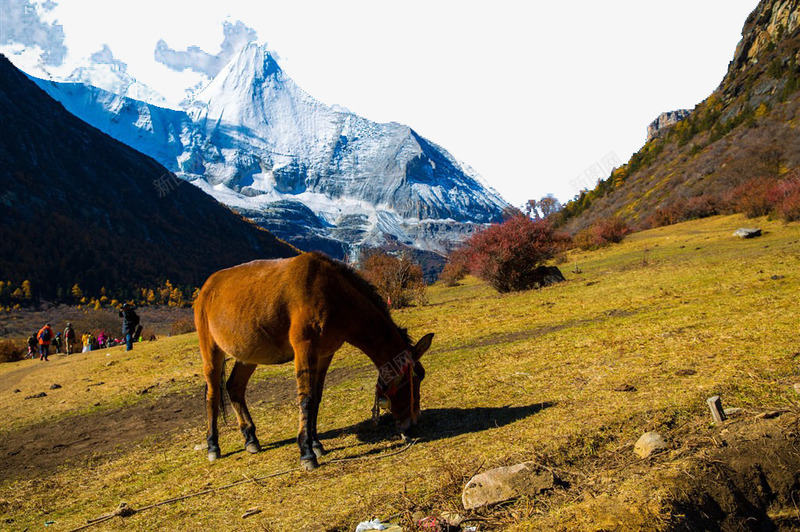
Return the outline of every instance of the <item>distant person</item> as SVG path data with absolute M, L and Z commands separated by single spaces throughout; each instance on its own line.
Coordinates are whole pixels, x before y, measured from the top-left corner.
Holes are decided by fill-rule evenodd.
M 76 334 L 73 328 L 71 323 L 68 323 L 64 331 L 64 335 L 65 349 L 66 354 L 72 354 L 74 349 L 76 338 Z
M 38 355 L 38 348 L 37 333 L 33 333 L 29 338 L 27 343 L 28 347 L 28 358 L 35 359 Z
M 53 340 L 53 345 L 55 349 L 56 354 L 61 354 L 62 344 L 62 334 L 61 332 L 57 332 L 54 339 Z
M 139 316 L 136 314 L 134 306 L 127 303 L 124 303 L 118 315 L 123 319 L 122 328 L 122 332 L 126 345 L 126 351 L 132 350 L 133 346 L 133 342 L 136 336 L 137 331 L 137 327 L 139 327 Z
M 41 328 L 37 335 L 39 346 L 40 361 L 49 361 L 49 348 L 54 337 L 53 330 L 48 322 L 44 327 Z
M 104 331 L 101 331 L 97 338 L 97 341 L 100 349 L 106 348 L 107 347 L 108 337 Z
M 92 347 L 94 340 L 93 336 L 90 332 L 86 331 L 82 337 L 82 352 L 86 353 L 92 351 Z

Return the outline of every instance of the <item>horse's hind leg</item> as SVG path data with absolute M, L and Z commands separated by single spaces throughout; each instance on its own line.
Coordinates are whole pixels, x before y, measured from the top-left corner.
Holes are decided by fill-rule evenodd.
M 218 426 L 217 421 L 220 409 L 225 358 L 224 352 L 217 346 L 213 344 L 209 345 L 201 339 L 201 351 L 203 358 L 203 366 L 204 374 L 207 384 L 206 396 L 207 418 L 207 441 L 208 459 L 213 462 L 221 456 L 221 452 L 218 442 Z
M 262 449 L 255 433 L 256 428 L 246 404 L 245 398 L 246 384 L 256 368 L 256 364 L 248 364 L 236 361 L 233 367 L 226 386 L 231 402 L 236 414 L 240 429 L 245 439 L 245 449 L 251 453 L 257 453 Z

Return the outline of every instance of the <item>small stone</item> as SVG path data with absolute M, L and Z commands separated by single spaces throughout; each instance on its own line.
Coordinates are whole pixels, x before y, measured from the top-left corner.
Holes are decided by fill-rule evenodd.
M 641 436 L 634 446 L 634 453 L 641 458 L 646 458 L 651 456 L 655 453 L 666 448 L 667 444 L 663 437 L 658 432 L 647 432 Z
M 675 372 L 676 377 L 677 376 L 692 376 L 698 373 L 697 372 L 697 371 L 693 369 L 682 369 Z
M 106 363 L 105 366 L 108 367 L 112 366 L 116 364 L 116 361 L 110 361 Z
M 800 394 L 800 383 L 795 383 L 793 387 L 796 393 Z
M 464 519 L 460 514 L 452 512 L 443 512 L 441 516 L 443 520 L 445 520 L 448 525 L 452 527 L 459 527 L 464 520 Z
M 517 465 L 496 468 L 474 476 L 466 485 L 462 494 L 462 503 L 465 509 L 470 510 L 514 499 L 525 495 L 532 496 L 554 487 L 556 480 L 552 472 L 532 462 L 526 462 Z
M 21 390 L 20 389 L 16 389 L 12 392 L 15 393 L 21 393 Z M 798 393 L 800 393 L 799 391 Z
M 738 415 L 741 411 L 743 409 L 736 407 L 731 407 L 729 408 L 725 408 L 723 411 L 726 416 L 731 417 Z
M 772 275 L 770 279 L 773 280 L 780 280 L 785 278 L 785 276 L 781 275 Z
M 208 444 L 206 443 L 202 443 L 194 446 L 194 451 L 198 451 L 207 450 L 208 448 Z
M 757 420 L 758 419 L 773 419 L 778 417 L 782 415 L 786 411 L 780 410 L 775 410 L 773 411 L 769 411 L 763 412 L 755 416 Z
M 633 392 L 637 391 L 636 387 L 632 385 L 628 384 L 623 384 L 614 388 L 614 391 L 621 392 Z
M 50 387 L 50 389 L 58 389 L 62 388 L 62 386 L 54 383 Z
M 760 228 L 740 228 L 732 234 L 744 239 L 748 239 L 762 236 L 762 232 Z

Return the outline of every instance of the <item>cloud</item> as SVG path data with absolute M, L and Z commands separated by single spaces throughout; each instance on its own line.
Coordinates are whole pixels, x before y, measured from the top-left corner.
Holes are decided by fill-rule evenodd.
M 204 74 L 212 78 L 218 73 L 232 56 L 242 47 L 250 42 L 257 40 L 257 32 L 240 21 L 232 24 L 226 20 L 223 24 L 224 37 L 219 54 L 214 55 L 210 54 L 195 46 L 190 46 L 184 51 L 171 49 L 163 39 L 158 42 L 154 54 L 155 60 L 176 71 L 181 71 L 188 69 Z
M 113 65 L 117 66 L 121 70 L 126 70 L 128 65 L 120 60 L 114 58 L 113 54 L 108 44 L 104 44 L 101 50 L 92 54 L 90 58 L 92 62 L 96 63 Z
M 60 24 L 46 22 L 40 18 L 40 10 L 51 11 L 57 4 L 51 0 L 48 0 L 37 9 L 37 3 L 29 0 L 0 0 L 0 45 L 13 44 L 21 44 L 27 47 L 37 46 L 42 49 L 42 60 L 46 65 L 57 66 L 63 64 L 67 49 L 64 43 L 65 37 L 63 28 Z

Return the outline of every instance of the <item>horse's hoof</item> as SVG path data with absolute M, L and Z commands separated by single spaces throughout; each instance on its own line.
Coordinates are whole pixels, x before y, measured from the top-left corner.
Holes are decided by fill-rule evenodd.
M 257 442 L 253 442 L 246 444 L 245 449 L 248 453 L 253 454 L 259 453 L 261 451 L 261 447 L 259 443 Z
M 319 445 L 313 446 L 312 449 L 314 453 L 317 458 L 322 458 L 326 453 L 326 452 L 324 448 L 321 444 Z
M 219 451 L 209 451 L 208 454 L 208 458 L 209 462 L 213 462 L 220 458 L 221 454 Z
M 311 471 L 319 467 L 316 457 L 300 459 L 301 467 L 307 471 Z

